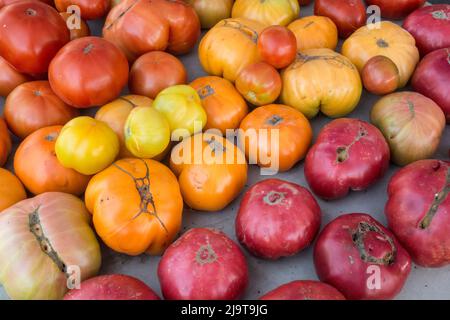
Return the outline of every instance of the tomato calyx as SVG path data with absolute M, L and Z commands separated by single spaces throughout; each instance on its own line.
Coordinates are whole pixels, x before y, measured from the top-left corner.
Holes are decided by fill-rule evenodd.
M 258 33 L 254 30 L 237 21 L 231 20 L 225 20 L 223 25 L 222 26 L 222 27 L 226 27 L 236 29 L 245 35 L 253 42 L 256 44 L 258 40 Z
M 51 133 L 50 133 L 44 137 L 45 140 L 51 142 L 55 141 L 57 138 L 59 134 L 57 132 L 53 132 Z
M 25 14 L 28 16 L 35 16 L 37 15 L 37 11 L 31 8 L 28 8 L 25 10 Z
M 376 40 L 378 41 L 376 42 L 377 46 L 381 48 L 385 48 L 389 47 L 389 43 L 384 40 L 384 39 L 381 38 Z
M 272 126 L 276 126 L 282 123 L 284 120 L 283 118 L 277 115 L 274 115 L 272 116 L 268 119 L 267 119 L 266 123 Z
M 274 191 L 270 191 L 263 199 L 264 203 L 265 203 L 271 206 L 277 205 L 281 203 L 285 198 L 285 193 L 281 192 Z
M 360 126 L 359 132 L 352 142 L 349 145 L 345 146 L 341 146 L 336 149 L 337 157 L 336 159 L 337 163 L 341 163 L 347 160 L 349 156 L 349 152 L 352 146 L 359 141 L 368 135 L 368 133 L 366 129 L 362 126 Z
M 367 263 L 371 263 L 379 265 L 385 265 L 385 266 L 393 264 L 395 262 L 397 251 L 395 244 L 392 238 L 382 231 L 379 227 L 368 222 L 363 222 L 358 223 L 358 227 L 352 234 L 352 240 L 359 252 L 361 260 Z M 371 250 L 369 245 L 369 250 L 367 250 L 365 242 L 366 235 L 370 232 L 376 234 L 376 237 L 371 240 L 376 241 L 382 244 L 388 243 L 391 249 L 387 251 L 382 258 L 378 258 L 373 256 L 369 253 Z
M 45 253 L 55 264 L 61 272 L 65 274 L 66 278 L 70 276 L 67 272 L 67 267 L 63 260 L 60 257 L 53 247 L 50 241 L 44 233 L 41 223 L 39 215 L 39 211 L 40 207 L 37 207 L 33 212 L 28 215 L 29 230 L 35 237 L 38 242 L 43 253 Z
M 428 228 L 436 214 L 439 207 L 445 200 L 449 194 L 450 192 L 450 167 L 448 167 L 447 170 L 446 179 L 443 187 L 441 191 L 435 194 L 433 201 L 429 209 L 422 220 L 421 220 L 419 224 L 419 228 L 423 230 Z
M 218 257 L 216 253 L 212 247 L 211 244 L 207 243 L 209 244 L 203 245 L 197 250 L 195 257 L 196 262 L 202 265 L 214 263 L 216 260 L 217 262 Z
M 444 10 L 439 10 L 431 12 L 431 14 L 434 19 L 441 20 L 450 20 L 450 18 L 446 13 Z
M 215 91 L 209 84 L 203 87 L 198 90 L 198 94 L 199 96 L 202 100 L 214 94 L 215 92 Z
M 407 105 L 411 114 L 411 115 L 412 120 L 415 116 L 415 107 L 414 103 L 410 100 L 407 100 Z
M 87 55 L 88 54 L 91 52 L 94 47 L 95 46 L 91 43 L 88 44 L 88 45 L 83 48 L 83 54 Z

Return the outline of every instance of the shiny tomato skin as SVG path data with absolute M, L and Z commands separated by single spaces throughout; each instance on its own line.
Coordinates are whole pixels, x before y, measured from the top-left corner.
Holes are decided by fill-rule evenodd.
M 25 74 L 19 72 L 9 63 L 5 59 L 0 56 L 0 96 L 6 97 L 12 91 L 18 86 L 23 83 L 31 80 L 31 77 Z
M 118 97 L 121 91 L 125 86 L 128 80 L 128 61 L 122 52 L 109 42 L 101 38 L 95 37 L 84 37 L 72 41 L 62 48 L 51 62 L 49 69 L 49 82 L 54 92 L 64 101 L 68 104 L 78 108 L 86 108 L 94 106 L 102 105 Z
M 78 6 L 80 9 L 81 18 L 88 20 L 98 19 L 101 18 L 107 14 L 110 8 L 111 4 L 111 0 L 55 0 L 55 5 L 57 9 L 61 12 L 67 11 L 67 8 L 73 5 Z
M 0 11 L 0 46 L 0 55 L 4 58 L 20 72 L 30 74 L 41 74 L 47 72 L 50 62 L 56 54 L 70 39 L 70 35 L 64 21 L 57 11 L 48 5 L 37 1 L 23 1 L 9 5 Z
M 258 39 L 258 51 L 263 61 L 268 63 L 278 69 L 284 68 L 291 64 L 295 59 L 297 51 L 297 42 L 294 33 L 285 27 L 281 26 L 270 26 L 262 32 Z
M 362 70 L 361 75 L 364 87 L 370 92 L 374 94 L 381 95 L 385 95 L 393 92 L 399 87 L 400 83 L 400 78 L 399 71 L 397 67 L 393 61 L 385 56 L 379 55 L 373 57 L 367 61 Z
M 303 280 L 298 280 L 283 285 L 267 293 L 259 299 L 262 300 L 345 300 L 345 298 L 338 290 L 331 286 L 325 283 L 319 281 Z
M 375 5 L 380 7 L 381 12 L 381 16 L 388 19 L 400 19 L 405 17 L 412 12 L 423 5 L 427 0 L 366 0 L 367 5 Z

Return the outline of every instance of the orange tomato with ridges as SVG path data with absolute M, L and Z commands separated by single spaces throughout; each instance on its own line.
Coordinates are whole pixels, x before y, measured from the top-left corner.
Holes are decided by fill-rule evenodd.
M 18 178 L 12 173 L 6 169 L 0 168 L 0 212 L 9 207 L 22 200 L 26 199 L 26 193 L 24 188 L 22 184 Z

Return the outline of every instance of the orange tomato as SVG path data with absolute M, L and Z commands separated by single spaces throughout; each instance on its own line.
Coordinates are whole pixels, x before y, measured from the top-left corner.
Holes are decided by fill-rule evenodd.
M 130 255 L 138 255 L 145 252 L 152 255 L 161 254 L 172 242 L 180 230 L 182 221 L 183 201 L 177 179 L 167 167 L 157 161 L 146 159 L 130 159 L 119 160 L 93 177 L 88 186 L 85 195 L 86 206 L 93 215 L 93 221 L 97 233 L 108 246 L 116 251 Z
M 315 16 L 313 15 L 296 20 L 287 26 L 294 34 L 297 40 L 297 50 L 301 51 L 309 49 L 326 48 L 333 50 L 335 50 L 338 43 L 338 31 L 336 26 L 330 18 L 322 16 Z
M 248 158 L 255 157 L 259 165 L 266 168 L 275 165 L 272 161 L 268 162 L 263 159 L 269 156 L 276 157 L 273 152 L 278 153 L 278 159 L 279 169 L 281 172 L 290 170 L 298 161 L 304 158 L 312 140 L 313 132 L 310 124 L 306 117 L 300 112 L 288 106 L 284 105 L 271 104 L 257 108 L 246 117 L 241 123 L 240 128 L 241 142 L 245 143 L 245 150 Z M 278 141 L 272 141 L 274 132 L 275 129 L 279 130 Z M 256 130 L 256 138 L 252 138 L 249 133 L 250 128 Z M 268 130 L 266 137 L 262 136 L 263 132 L 259 129 L 263 129 Z M 278 143 L 273 147 L 272 142 Z
M 9 155 L 11 151 L 12 145 L 11 138 L 9 134 L 7 126 L 3 118 L 1 116 L 0 118 L 0 167 L 4 165 L 6 162 Z
M 170 164 L 172 170 L 178 177 L 183 198 L 187 205 L 195 210 L 206 211 L 218 211 L 223 209 L 232 201 L 236 198 L 244 187 L 247 180 L 247 165 L 244 153 L 230 141 L 220 136 L 209 133 L 204 134 L 200 133 L 186 138 L 172 149 Z
M 18 178 L 13 174 L 6 169 L 0 168 L 0 212 L 9 207 L 22 200 L 26 199 L 26 193 L 24 188 L 22 184 Z
M 77 195 L 81 195 L 85 190 L 90 179 L 90 176 L 83 175 L 72 169 L 66 168 L 61 165 L 57 159 L 55 153 L 55 142 L 63 126 L 53 126 L 40 129 L 29 136 L 20 144 L 15 154 L 14 161 L 14 169 L 17 175 L 29 191 L 36 195 L 47 192 L 62 192 Z
M 206 76 L 197 79 L 190 84 L 198 93 L 202 101 L 202 105 L 206 112 L 207 116 L 207 123 L 204 129 L 219 129 L 224 135 L 227 129 L 234 129 L 238 128 L 241 121 L 248 114 L 248 107 L 245 101 L 230 81 L 216 76 Z

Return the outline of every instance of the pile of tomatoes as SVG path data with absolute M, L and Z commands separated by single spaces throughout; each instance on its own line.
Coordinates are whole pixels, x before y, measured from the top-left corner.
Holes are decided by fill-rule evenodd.
M 450 4 L 424 6 L 422 0 L 314 0 L 314 15 L 300 18 L 302 5 L 312 5 L 311 1 L 283 0 L 54 0 L 0 0 L 0 94 L 6 98 L 0 124 L 0 166 L 4 166 L 10 157 L 14 170 L 0 169 L 0 282 L 12 299 L 159 299 L 158 295 L 140 280 L 124 275 L 97 276 L 101 265 L 100 241 L 116 252 L 133 256 L 144 254 L 162 255 L 157 274 L 165 299 L 239 299 L 248 285 L 249 270 L 242 247 L 258 258 L 273 260 L 295 255 L 314 243 L 314 265 L 320 281 L 302 279 L 284 285 L 264 295 L 261 299 L 392 299 L 400 292 L 410 273 L 412 262 L 425 267 L 440 267 L 450 264 L 450 161 L 433 159 L 450 119 Z M 242 248 L 221 231 L 207 228 L 192 228 L 179 237 L 185 206 L 201 212 L 220 212 L 242 194 L 247 184 L 249 164 L 284 173 L 303 161 L 308 189 L 295 183 L 269 177 L 245 191 L 236 217 L 235 231 Z M 388 184 L 387 228 L 367 213 L 345 213 L 321 229 L 322 213 L 315 196 L 329 201 L 346 197 L 352 191 L 367 190 L 385 175 L 391 162 L 400 167 Z M 198 43 L 198 59 L 208 75 L 188 83 L 188 72 L 178 56 L 191 52 Z M 381 97 L 371 109 L 370 122 L 346 117 L 357 107 L 364 89 Z M 385 19 L 405 19 L 403 27 L 387 20 L 368 25 L 371 16 L 366 6 L 379 9 Z M 312 119 L 320 114 L 333 119 L 321 129 L 313 145 Z M 91 36 L 88 20 L 104 18 L 102 37 Z M 20 141 L 13 156 L 12 134 Z M 398 91 L 410 83 L 415 91 Z M 336 51 L 339 37 L 344 40 L 340 52 Z M 127 86 L 130 94 L 122 95 Z

